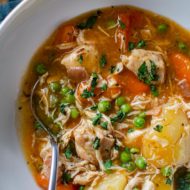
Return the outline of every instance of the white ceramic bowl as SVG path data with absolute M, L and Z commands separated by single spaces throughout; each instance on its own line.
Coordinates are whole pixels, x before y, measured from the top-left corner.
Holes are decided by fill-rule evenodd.
M 190 28 L 190 21 L 189 23 L 190 13 L 189 9 L 190 5 L 190 0 L 118 0 L 42 0 L 25 0 L 14 10 L 0 26 L 0 190 L 33 190 L 38 189 L 28 169 L 20 147 L 15 124 L 15 102 L 19 88 L 20 81 L 33 54 L 40 45 L 60 23 L 72 17 L 89 10 L 112 5 L 118 5 L 127 4 L 134 5 L 148 9 L 171 18 L 187 28 Z

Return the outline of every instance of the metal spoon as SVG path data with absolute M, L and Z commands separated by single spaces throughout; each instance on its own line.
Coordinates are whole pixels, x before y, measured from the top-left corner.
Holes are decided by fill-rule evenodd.
M 30 101 L 32 113 L 37 122 L 42 126 L 42 128 L 49 136 L 50 141 L 52 149 L 52 153 L 51 168 L 49 182 L 48 190 L 54 190 L 56 189 L 57 171 L 58 158 L 59 154 L 58 150 L 57 139 L 52 133 L 51 131 L 43 122 L 39 117 L 37 113 L 36 108 L 34 104 L 35 91 L 38 86 L 40 82 L 40 79 L 38 79 L 33 87 L 31 94 Z

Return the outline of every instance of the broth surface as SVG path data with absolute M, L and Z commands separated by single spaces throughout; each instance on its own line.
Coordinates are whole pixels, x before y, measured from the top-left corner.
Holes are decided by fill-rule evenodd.
M 36 95 L 36 107 L 40 116 L 59 140 L 59 150 L 60 154 L 57 184 L 57 190 L 88 190 L 92 189 L 97 190 L 111 189 L 124 190 L 174 190 L 174 174 L 177 169 L 183 166 L 187 167 L 190 159 L 190 106 L 189 102 L 190 94 L 190 37 L 189 32 L 182 28 L 171 20 L 148 11 L 128 6 L 112 7 L 87 13 L 60 25 L 44 44 L 39 48 L 33 57 L 23 80 L 18 103 L 19 117 L 21 128 L 21 141 L 27 161 L 37 182 L 42 189 L 47 189 L 51 157 L 51 148 L 47 135 L 33 118 L 30 108 L 30 97 L 31 89 L 39 77 L 41 82 Z M 182 189 L 182 185 L 179 179 L 176 186 L 178 190 Z M 185 189 L 190 188 L 189 184 Z

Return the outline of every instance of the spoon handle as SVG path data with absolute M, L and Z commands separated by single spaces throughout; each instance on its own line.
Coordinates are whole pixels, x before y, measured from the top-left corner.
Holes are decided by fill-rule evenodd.
M 51 168 L 49 183 L 49 185 L 48 190 L 56 190 L 57 172 L 58 158 L 59 153 L 58 151 L 58 147 L 56 143 L 53 139 L 51 139 L 52 153 Z

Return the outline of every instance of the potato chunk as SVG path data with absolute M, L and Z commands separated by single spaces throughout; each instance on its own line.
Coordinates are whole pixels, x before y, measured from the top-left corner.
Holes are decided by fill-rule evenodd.
M 190 135 L 189 137 L 190 128 L 186 114 L 182 108 L 180 102 L 172 101 L 163 106 L 162 112 L 160 116 L 153 118 L 151 124 L 151 128 L 143 138 L 143 155 L 158 167 L 162 167 L 167 165 L 180 164 L 180 165 L 184 164 L 189 161 L 190 155 L 190 151 L 187 149 L 190 149 L 190 143 L 187 141 L 190 141 Z M 163 128 L 160 132 L 155 130 L 156 125 L 162 125 Z M 177 106 L 174 108 L 171 106 Z
M 124 190 L 125 187 L 127 183 L 127 178 L 124 174 L 120 173 L 113 173 L 115 174 L 110 174 L 102 179 L 98 184 L 97 186 L 92 189 L 95 190 L 117 190 L 115 189 L 120 190 Z M 85 190 L 89 190 L 91 188 L 87 187 L 86 186 Z

